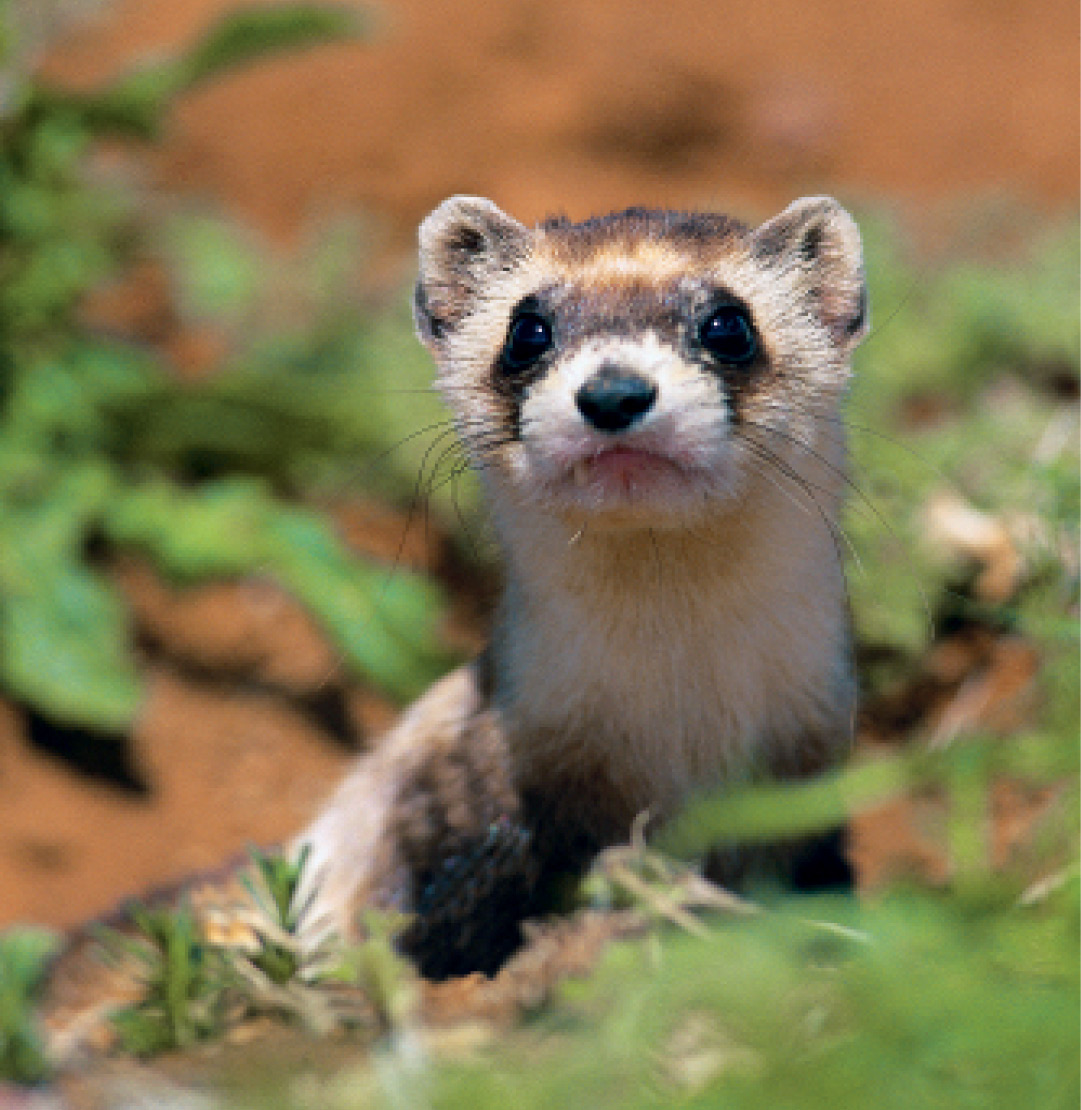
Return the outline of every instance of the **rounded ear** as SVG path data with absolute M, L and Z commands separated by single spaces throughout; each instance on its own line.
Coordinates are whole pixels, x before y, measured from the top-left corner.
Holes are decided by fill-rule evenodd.
M 794 272 L 805 295 L 814 303 L 817 313 L 838 346 L 853 348 L 866 334 L 869 321 L 866 281 L 864 272 L 860 234 L 854 220 L 838 202 L 830 197 L 808 197 L 796 201 L 779 214 L 756 229 L 752 236 L 752 248 L 756 257 L 765 264 Z
M 532 244 L 532 233 L 489 200 L 477 197 L 455 196 L 443 202 L 421 224 L 419 230 L 419 273 L 414 299 L 414 317 L 419 337 L 427 344 L 437 343 L 468 313 L 481 290 L 496 274 L 509 269 L 526 257 Z

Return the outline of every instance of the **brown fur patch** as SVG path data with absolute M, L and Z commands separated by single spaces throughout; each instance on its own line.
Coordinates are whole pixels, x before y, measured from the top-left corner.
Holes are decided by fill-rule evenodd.
M 714 254 L 734 239 L 744 239 L 749 230 L 743 223 L 723 214 L 661 210 L 633 207 L 622 211 L 574 223 L 562 217 L 553 217 L 540 226 L 544 248 L 551 253 L 555 261 L 573 264 L 614 250 L 625 256 L 654 260 L 657 256 L 654 252 L 658 245 L 669 244 L 685 256 L 705 257 Z

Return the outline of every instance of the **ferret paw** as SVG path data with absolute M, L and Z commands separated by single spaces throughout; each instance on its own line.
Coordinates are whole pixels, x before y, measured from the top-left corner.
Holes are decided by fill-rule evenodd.
M 535 901 L 539 871 L 533 852 L 533 837 L 529 829 L 502 813 L 476 834 L 439 845 L 439 852 L 413 871 L 413 918 L 399 939 L 399 947 L 416 962 L 422 975 L 435 980 L 476 972 L 492 975 L 522 942 L 521 923 Z

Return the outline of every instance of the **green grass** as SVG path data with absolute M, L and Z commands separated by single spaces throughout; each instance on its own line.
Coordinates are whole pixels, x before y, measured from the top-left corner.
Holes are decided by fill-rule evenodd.
M 300 506 L 387 445 L 386 414 L 364 368 L 394 365 L 388 346 L 404 335 L 333 300 L 342 247 L 319 243 L 308 268 L 318 302 L 295 328 L 260 329 L 260 342 L 235 348 L 210 383 L 184 383 L 144 347 L 103 334 L 83 318 L 84 303 L 136 260 L 154 256 L 170 233 L 141 215 L 130 191 L 99 183 L 88 170 L 93 152 L 105 142 L 133 145 L 153 138 L 167 125 L 175 99 L 207 79 L 260 58 L 357 33 L 357 14 L 339 5 L 298 3 L 248 7 L 222 19 L 175 56 L 144 66 L 91 91 L 67 91 L 35 76 L 29 63 L 14 66 L 0 105 L 0 642 L 0 690 L 59 725 L 115 734 L 129 730 L 146 694 L 127 608 L 101 563 L 120 551 L 137 551 L 178 582 L 260 575 L 273 578 L 310 610 L 357 673 L 400 701 L 418 694 L 449 662 L 436 632 L 441 598 L 433 582 L 402 568 L 394 575 L 348 551 L 323 512 Z M 189 221 L 171 236 L 190 311 L 215 311 L 239 320 L 261 289 L 259 254 L 211 221 Z M 0 62 L 23 63 L 18 4 L 0 6 Z
M 0 1081 L 10 1080 L 22 1083 L 37 1083 L 47 1078 L 51 1071 L 42 1033 L 38 1026 L 34 1011 L 49 960 L 60 944 L 59 936 L 47 930 L 32 928 L 15 928 L 0 934 Z
M 896 231 L 870 220 L 868 259 L 875 327 L 855 359 L 856 378 L 848 410 L 853 452 L 854 492 L 845 525 L 860 561 L 849 569 L 859 638 L 916 651 L 925 647 L 933 630 L 930 618 L 958 568 L 938 558 L 928 544 L 923 512 L 932 491 L 954 491 L 983 511 L 1016 519 L 1024 515 L 1037 525 L 1024 545 L 1035 579 L 1003 618 L 1038 622 L 1076 602 L 1076 569 L 1064 568 L 1055 548 L 1076 535 L 1078 504 L 1076 419 L 1072 410 L 1050 387 L 1055 380 L 1078 382 L 1078 238 L 1076 225 L 1043 231 L 1013 263 L 982 264 L 962 261 L 939 271 L 905 263 Z M 922 420 L 915 415 L 921 404 L 931 413 Z
M 910 893 L 870 908 L 825 903 L 773 914 L 768 919 L 720 925 L 707 941 L 674 932 L 657 942 L 613 946 L 600 969 L 588 981 L 567 986 L 552 1013 L 471 1061 L 436 1064 L 425 1078 L 429 1105 L 651 1107 L 663 1106 L 790 1107 L 1067 1107 L 1077 1104 L 1075 932 L 1050 911 L 1015 922 L 1004 915 L 981 921 L 963 915 L 942 901 Z M 801 915 L 811 913 L 861 929 L 867 939 L 830 938 L 807 926 Z M 411 1080 L 404 1062 L 383 1072 L 382 1105 L 395 1105 Z M 361 1096 L 335 1105 L 367 1105 Z

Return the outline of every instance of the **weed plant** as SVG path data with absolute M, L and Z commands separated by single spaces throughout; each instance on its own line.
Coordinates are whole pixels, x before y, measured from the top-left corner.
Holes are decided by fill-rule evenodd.
M 59 946 L 59 937 L 47 930 L 32 928 L 17 928 L 0 934 L 0 1081 L 8 1079 L 26 1083 L 36 1083 L 47 1078 L 51 1070 L 34 1009 L 49 960 Z
M 422 688 L 446 662 L 434 632 L 439 603 L 436 588 L 418 575 L 377 567 L 351 556 L 322 513 L 298 503 L 318 470 L 371 449 L 378 418 L 372 403 L 341 395 L 343 380 L 363 379 L 370 352 L 367 330 L 358 319 L 291 336 L 200 384 L 183 382 L 144 348 L 105 335 L 84 323 L 80 309 L 87 296 L 118 276 L 152 235 L 136 218 L 130 195 L 91 173 L 93 153 L 106 141 L 131 145 L 151 141 L 165 125 L 173 102 L 189 89 L 245 62 L 354 33 L 357 21 L 345 7 L 295 4 L 249 7 L 225 18 L 180 56 L 127 73 L 93 92 L 67 92 L 35 78 L 21 55 L 19 4 L 0 7 L 0 62 L 7 66 L 0 115 L 0 688 L 55 722 L 109 732 L 126 731 L 138 709 L 144 685 L 133 655 L 128 612 L 102 571 L 102 551 L 140 550 L 178 582 L 259 574 L 275 578 L 313 612 L 357 670 L 395 697 L 406 698 Z M 189 247 L 207 268 L 234 272 L 239 255 L 193 236 Z

